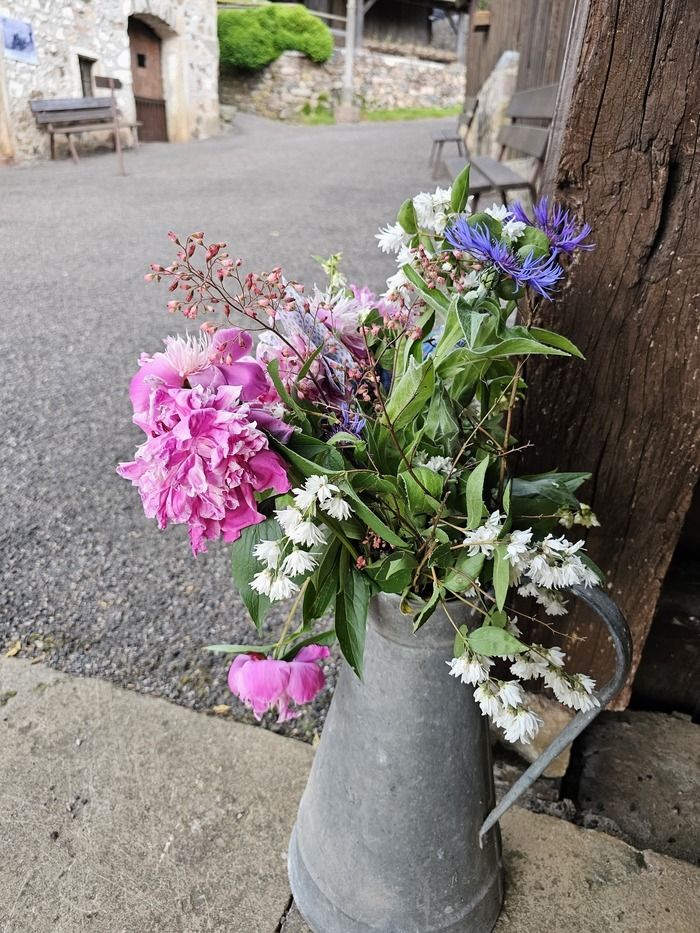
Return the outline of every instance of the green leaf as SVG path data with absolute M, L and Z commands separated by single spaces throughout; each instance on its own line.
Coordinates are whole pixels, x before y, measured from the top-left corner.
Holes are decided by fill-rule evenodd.
M 263 565 L 253 556 L 253 549 L 261 540 L 279 540 L 283 535 L 282 529 L 274 518 L 268 518 L 262 523 L 245 528 L 238 539 L 231 546 L 232 573 L 235 585 L 259 632 L 261 631 L 263 622 L 270 605 L 268 598 L 259 594 L 250 587 L 250 582 L 257 573 L 263 569 Z
M 420 629 L 435 611 L 439 601 L 443 593 L 442 587 L 434 584 L 431 596 L 415 616 L 413 622 L 413 629 L 414 633 Z
M 307 624 L 323 616 L 336 595 L 339 588 L 339 568 L 338 555 L 340 544 L 337 538 L 333 538 L 329 543 L 317 568 L 311 578 L 304 595 L 303 614 L 304 623 Z
M 522 337 L 510 337 L 495 343 L 475 348 L 466 347 L 459 351 L 464 362 L 474 362 L 482 359 L 495 360 L 504 359 L 511 356 L 530 355 L 560 356 L 569 355 L 568 351 L 561 350 L 553 346 L 548 346 L 534 339 Z
M 460 626 L 458 631 L 455 635 L 453 650 L 453 657 L 457 658 L 465 652 L 468 642 L 468 629 L 466 625 Z
M 470 226 L 475 227 L 486 227 L 489 231 L 494 240 L 500 240 L 502 236 L 502 224 L 497 220 L 484 212 L 478 212 L 469 216 L 467 221 Z
M 430 357 L 418 366 L 412 360 L 409 367 L 394 385 L 386 404 L 386 412 L 395 429 L 399 429 L 414 420 L 417 415 L 422 412 L 425 404 L 433 393 L 435 377 L 433 362 Z
M 469 192 L 470 166 L 468 163 L 456 177 L 452 183 L 451 202 L 451 207 L 453 212 L 458 214 L 463 212 L 467 204 Z
M 410 508 L 414 514 L 434 514 L 439 507 L 443 489 L 444 481 L 442 476 L 425 467 L 413 467 L 411 472 L 402 472 L 399 477 L 404 485 Z
M 488 620 L 489 624 L 498 628 L 505 629 L 508 623 L 508 618 L 506 613 L 501 610 L 493 610 L 489 613 Z
M 485 556 L 481 553 L 469 557 L 466 548 L 458 552 L 458 556 L 453 568 L 449 569 L 443 581 L 444 587 L 452 593 L 458 593 L 471 588 L 472 584 L 478 577 L 485 561 Z
M 451 398 L 444 388 L 444 384 L 436 382 L 436 386 L 425 421 L 425 434 L 428 438 L 448 445 L 459 434 L 459 425 Z
M 432 288 L 428 286 L 416 270 L 410 264 L 405 264 L 402 269 L 407 278 L 414 286 L 421 295 L 428 305 L 442 314 L 446 314 L 449 304 L 449 300 L 446 295 L 437 289 Z
M 578 506 L 578 501 L 573 494 L 582 484 L 590 478 L 591 474 L 586 472 L 570 473 L 548 472 L 550 473 L 523 476 L 514 478 L 512 482 L 511 499 L 537 498 L 544 499 L 558 506 Z
M 520 258 L 525 259 L 532 253 L 535 258 L 542 258 L 549 255 L 550 251 L 550 240 L 544 232 L 536 227 L 528 225 L 515 243 L 517 253 Z
M 406 551 L 396 551 L 378 562 L 367 567 L 367 571 L 372 579 L 382 592 L 394 593 L 399 594 L 411 583 L 413 572 L 417 565 L 414 555 Z
M 371 591 L 370 582 L 366 575 L 352 566 L 348 566 L 344 584 L 336 598 L 335 631 L 343 656 L 360 679 L 362 678 L 363 657 L 368 607 Z
M 338 431 L 328 439 L 327 444 L 332 447 L 342 446 L 346 446 L 355 448 L 362 452 L 366 449 L 366 442 L 355 435 L 344 431 Z
M 513 654 L 520 654 L 528 648 L 507 630 L 490 625 L 487 625 L 472 631 L 468 637 L 469 646 L 475 653 L 490 657 L 496 656 L 503 657 Z
M 490 461 L 488 456 L 484 456 L 469 476 L 466 485 L 467 512 L 468 522 L 468 530 L 474 530 L 481 524 L 483 504 L 483 490 L 486 472 L 488 469 Z
M 268 373 L 283 403 L 297 415 L 306 420 L 306 416 L 298 404 L 287 390 L 283 383 L 279 373 L 279 367 L 280 363 L 279 359 L 275 358 L 267 365 Z
M 348 482 L 342 480 L 339 484 L 346 497 L 352 503 L 352 507 L 358 518 L 362 520 L 366 525 L 386 542 L 400 548 L 405 546 L 406 542 L 379 518 L 363 501 L 354 491 Z
M 275 646 L 275 642 L 264 645 L 253 645 L 223 644 L 211 645 L 205 646 L 204 650 L 217 653 L 234 654 L 251 653 L 267 655 Z
M 571 355 L 580 359 L 586 359 L 581 352 L 573 343 L 563 336 L 557 333 L 537 327 L 530 327 L 529 330 L 531 335 L 541 343 L 547 346 L 555 347 Z
M 503 609 L 507 595 L 509 584 L 509 564 L 506 554 L 506 544 L 498 544 L 494 550 L 493 567 L 493 582 L 495 594 L 496 604 L 499 611 Z
M 359 492 L 364 491 L 370 491 L 382 495 L 390 495 L 398 493 L 398 485 L 396 479 L 391 476 L 383 476 L 368 470 L 348 472 L 348 478 L 354 490 Z
M 283 656 L 282 660 L 289 661 L 293 659 L 302 648 L 312 645 L 322 645 L 329 646 L 335 643 L 336 639 L 335 630 L 331 629 L 320 633 L 313 633 L 300 641 L 295 643 Z
M 506 484 L 505 488 L 503 492 L 502 500 L 502 504 L 503 510 L 506 515 L 510 515 L 511 503 L 511 496 L 512 482 L 510 479 Z
M 417 232 L 417 222 L 415 208 L 413 204 L 413 200 L 409 197 L 402 205 L 397 216 L 397 221 L 406 232 L 412 235 Z
M 271 436 L 270 440 L 271 445 L 305 478 L 314 475 L 328 475 L 331 479 L 346 469 L 346 462 L 340 452 L 333 447 L 315 438 L 302 434 L 297 434 L 292 436 L 286 445 Z
M 312 365 L 323 349 L 323 344 L 321 344 L 305 361 L 297 374 L 295 378 L 295 385 L 299 383 L 308 373 Z M 275 362 L 279 362 L 276 359 Z

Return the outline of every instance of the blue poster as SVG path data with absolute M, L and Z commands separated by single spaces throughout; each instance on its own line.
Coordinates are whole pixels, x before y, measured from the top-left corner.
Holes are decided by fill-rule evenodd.
M 32 27 L 30 23 L 25 22 L 7 17 L 0 17 L 0 25 L 2 32 L 3 45 L 5 57 L 30 64 L 37 64 L 38 61 Z

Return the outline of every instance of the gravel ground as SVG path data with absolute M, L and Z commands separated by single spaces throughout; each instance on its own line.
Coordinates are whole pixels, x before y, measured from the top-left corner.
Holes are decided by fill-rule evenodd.
M 327 127 L 290 127 L 241 114 L 232 132 L 213 140 L 182 145 L 151 144 L 126 155 L 128 177 L 117 177 L 111 153 L 85 157 L 77 167 L 67 162 L 0 170 L 0 230 L 3 307 L 2 346 L 2 410 L 4 453 L 0 465 L 3 526 L 0 574 L 0 651 L 21 643 L 20 655 L 40 658 L 67 672 L 105 678 L 200 710 L 232 702 L 225 684 L 225 660 L 202 651 L 206 643 L 253 641 L 255 633 L 230 581 L 227 549 L 219 543 L 195 561 L 189 552 L 184 528 L 173 527 L 163 534 L 144 518 L 136 491 L 114 474 L 116 463 L 130 458 L 140 434 L 130 423 L 127 385 L 141 350 L 156 351 L 164 334 L 184 329 L 184 321 L 167 316 L 165 287 L 142 281 L 149 262 L 168 260 L 171 254 L 165 231 L 204 229 L 212 239 L 224 239 L 258 271 L 281 263 L 288 275 L 310 282 L 323 277 L 311 257 L 343 249 L 350 280 L 380 288 L 393 262 L 376 248 L 373 236 L 379 225 L 392 220 L 405 196 L 432 187 L 427 162 L 431 134 L 451 120 Z M 322 724 L 330 690 L 287 731 L 310 740 Z M 244 708 L 233 701 L 233 717 L 250 719 Z M 336 670 L 329 664 L 329 684 Z

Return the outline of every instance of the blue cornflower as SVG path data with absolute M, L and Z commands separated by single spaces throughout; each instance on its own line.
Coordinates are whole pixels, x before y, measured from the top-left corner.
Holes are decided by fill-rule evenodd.
M 576 249 L 589 250 L 594 249 L 594 244 L 582 242 L 592 233 L 590 224 L 585 223 L 579 228 L 571 214 L 560 205 L 555 203 L 551 208 L 547 197 L 543 197 L 534 207 L 534 221 L 529 218 L 521 204 L 517 203 L 511 206 L 511 210 L 516 219 L 530 226 L 535 226 L 544 232 L 549 239 L 554 253 L 563 253 L 572 254 Z
M 536 259 L 532 251 L 523 259 L 519 256 L 505 243 L 494 238 L 486 224 L 470 225 L 465 218 L 459 218 L 445 233 L 445 237 L 456 249 L 467 252 L 476 259 L 492 267 L 500 274 L 512 279 L 520 286 L 528 285 L 536 292 L 546 298 L 550 298 L 550 291 L 563 275 L 563 270 L 555 260 L 554 254 Z
M 360 436 L 366 424 L 366 419 L 361 416 L 358 412 L 352 412 L 347 403 L 340 403 L 340 422 L 332 428 L 331 435 L 341 432 L 348 433 L 358 437 Z

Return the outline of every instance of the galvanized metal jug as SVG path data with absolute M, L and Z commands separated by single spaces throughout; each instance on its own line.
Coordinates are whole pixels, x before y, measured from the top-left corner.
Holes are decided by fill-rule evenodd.
M 365 648 L 364 677 L 362 683 L 347 666 L 343 667 L 290 841 L 288 870 L 296 905 L 314 933 L 489 933 L 501 909 L 504 887 L 498 818 L 599 711 L 579 714 L 511 789 L 496 810 L 487 725 L 469 689 L 448 674 L 446 663 L 452 656 L 454 629 L 442 609 L 415 635 L 395 596 L 381 595 L 371 602 Z M 624 683 L 631 655 L 629 633 L 624 619 L 604 592 L 574 589 L 608 625 L 617 655 L 617 674 L 598 696 L 604 706 Z M 475 623 L 467 607 L 457 603 L 449 613 L 457 625 Z

